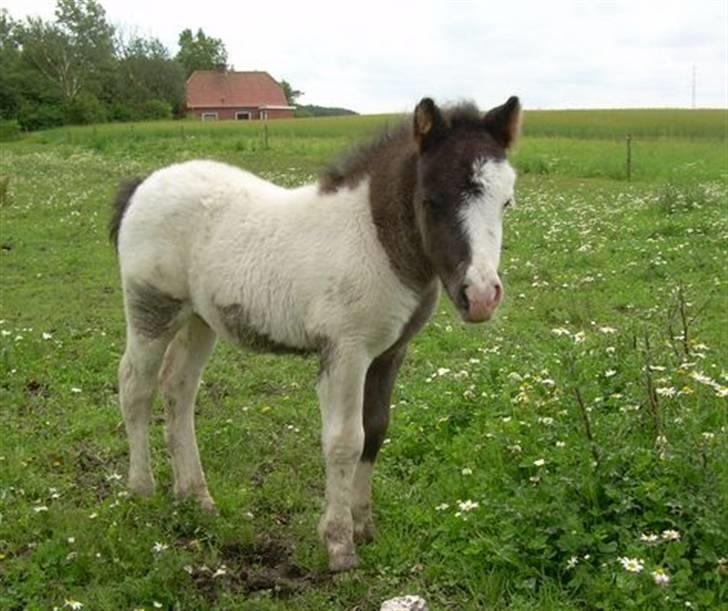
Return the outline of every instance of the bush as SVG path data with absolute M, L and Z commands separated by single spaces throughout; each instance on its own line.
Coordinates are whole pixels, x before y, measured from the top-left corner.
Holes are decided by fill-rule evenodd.
M 0 142 L 5 141 L 9 141 L 16 140 L 20 137 L 20 133 L 21 129 L 19 124 L 17 120 L 7 120 L 5 121 L 0 121 Z
M 25 102 L 21 107 L 18 116 L 18 122 L 21 128 L 26 131 L 32 131 L 51 128 L 60 126 L 64 124 L 64 116 L 61 107 L 55 104 L 43 104 L 33 105 Z
M 122 122 L 127 122 L 135 120 L 137 118 L 137 114 L 133 108 L 122 102 L 115 101 L 111 105 L 109 112 L 109 118 L 111 121 Z
M 142 119 L 172 119 L 172 108 L 169 103 L 158 99 L 153 99 L 145 102 L 142 106 L 140 115 Z
M 82 124 L 101 123 L 106 121 L 108 117 L 106 109 L 100 101 L 95 96 L 88 94 L 79 94 L 75 99 L 66 105 L 64 111 L 66 122 L 72 124 Z

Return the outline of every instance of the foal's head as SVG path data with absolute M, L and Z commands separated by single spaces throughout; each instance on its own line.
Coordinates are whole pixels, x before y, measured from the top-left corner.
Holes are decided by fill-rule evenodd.
M 482 114 L 473 106 L 465 105 L 443 112 L 428 98 L 423 99 L 414 110 L 414 134 L 418 147 L 418 169 L 415 208 L 425 250 L 451 298 L 466 321 L 481 322 L 490 319 L 502 299 L 503 289 L 498 273 L 501 246 L 503 214 L 513 198 L 515 173 L 506 158 L 506 153 L 515 139 L 519 130 L 521 110 L 518 98 L 512 96 L 505 104 Z

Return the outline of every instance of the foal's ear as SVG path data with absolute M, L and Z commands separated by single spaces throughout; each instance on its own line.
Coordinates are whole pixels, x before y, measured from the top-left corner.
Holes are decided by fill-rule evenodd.
M 494 138 L 500 144 L 506 149 L 510 148 L 517 138 L 520 132 L 521 126 L 522 111 L 520 101 L 516 96 L 512 96 L 502 105 L 494 108 L 487 112 L 483 118 L 483 123 Z
M 421 153 L 434 144 L 443 134 L 445 130 L 445 122 L 439 109 L 431 98 L 423 98 L 415 108 L 414 117 L 414 136 Z

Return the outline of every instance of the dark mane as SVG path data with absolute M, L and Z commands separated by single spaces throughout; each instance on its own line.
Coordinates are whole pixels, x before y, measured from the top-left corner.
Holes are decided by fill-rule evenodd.
M 332 192 L 344 185 L 354 186 L 364 175 L 368 174 L 373 161 L 379 157 L 382 152 L 393 147 L 414 146 L 414 142 L 411 132 L 411 118 L 407 116 L 396 123 L 385 125 L 373 138 L 366 142 L 354 145 L 342 153 L 321 172 L 319 179 L 320 190 L 324 192 Z
M 387 158 L 399 157 L 403 153 L 412 154 L 417 150 L 413 134 L 413 116 L 408 114 L 403 116 L 399 121 L 386 125 L 370 140 L 353 146 L 344 152 L 319 174 L 319 184 L 321 192 L 333 192 L 345 185 L 354 186 L 364 176 L 370 173 L 371 169 L 383 155 Z M 473 102 L 461 102 L 455 105 L 442 108 L 443 115 L 448 124 L 453 127 L 461 126 L 475 128 L 481 127 L 483 114 Z

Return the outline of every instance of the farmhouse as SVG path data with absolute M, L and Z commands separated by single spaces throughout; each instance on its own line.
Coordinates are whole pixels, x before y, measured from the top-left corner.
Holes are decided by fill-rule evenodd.
M 224 69 L 194 71 L 188 79 L 186 85 L 186 102 L 188 111 L 204 120 L 218 120 L 229 119 L 242 120 L 288 118 L 294 117 L 295 107 L 288 104 L 282 87 L 271 75 L 264 71 L 237 72 Z

